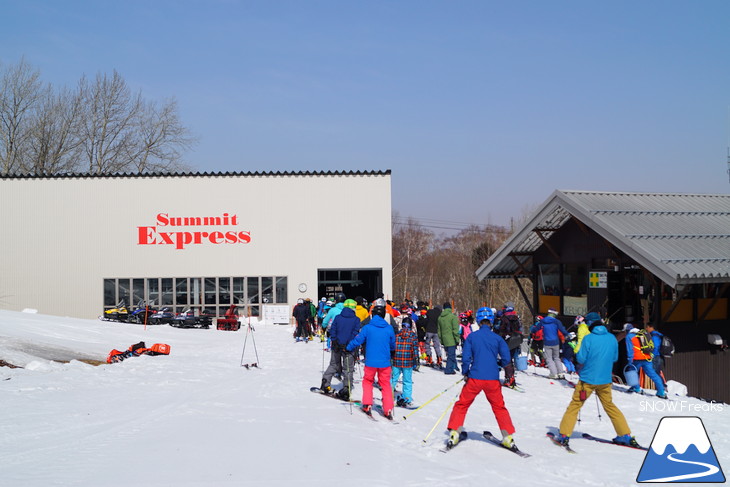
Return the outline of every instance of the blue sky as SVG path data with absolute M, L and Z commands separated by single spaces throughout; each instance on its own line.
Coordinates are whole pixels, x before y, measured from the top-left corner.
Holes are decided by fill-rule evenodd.
M 668 192 L 729 193 L 727 153 L 730 138 L 730 3 L 724 0 L 682 1 L 358 1 L 157 1 L 74 1 L 0 0 L 0 63 L 16 63 L 22 56 L 55 86 L 74 86 L 80 77 L 118 70 L 132 88 L 152 99 L 176 98 L 183 122 L 200 140 L 185 159 L 199 171 L 323 170 L 392 170 L 393 209 L 403 216 L 452 222 L 506 224 L 534 209 L 556 189 Z

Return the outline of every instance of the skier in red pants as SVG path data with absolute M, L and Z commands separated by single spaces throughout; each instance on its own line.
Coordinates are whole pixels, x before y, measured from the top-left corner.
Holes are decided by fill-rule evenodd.
M 505 341 L 491 330 L 494 318 L 491 308 L 483 307 L 478 310 L 476 317 L 480 327 L 478 331 L 471 333 L 464 343 L 462 354 L 462 370 L 465 380 L 459 399 L 454 406 L 448 422 L 449 436 L 448 442 L 450 447 L 455 446 L 458 442 L 467 411 L 479 393 L 483 391 L 491 406 L 503 437 L 502 444 L 509 449 L 514 447 L 513 435 L 515 431 L 510 415 L 504 404 L 502 393 L 502 386 L 499 379 L 499 368 L 511 363 L 511 357 Z

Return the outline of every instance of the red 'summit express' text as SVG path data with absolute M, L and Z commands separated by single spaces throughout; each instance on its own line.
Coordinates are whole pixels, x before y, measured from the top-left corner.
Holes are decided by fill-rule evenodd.
M 138 226 L 138 245 L 174 245 L 176 249 L 181 250 L 188 245 L 194 245 L 208 243 L 216 245 L 227 244 L 251 243 L 250 231 L 230 230 L 224 228 L 219 230 L 215 228 L 194 231 L 184 230 L 179 227 L 229 227 L 238 225 L 238 216 L 224 213 L 220 216 L 208 217 L 172 217 L 165 213 L 158 213 L 156 217 L 155 226 Z M 177 227 L 173 230 L 168 232 L 167 227 Z

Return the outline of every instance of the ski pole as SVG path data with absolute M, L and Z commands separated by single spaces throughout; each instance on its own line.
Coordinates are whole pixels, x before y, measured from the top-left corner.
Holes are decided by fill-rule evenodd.
M 600 412 L 599 401 L 598 394 L 596 394 L 595 397 L 596 397 L 597 411 L 598 417 L 600 422 L 601 420 L 602 422 L 602 418 Z
M 457 400 L 459 396 L 459 394 L 457 394 L 444 411 L 438 419 L 426 437 L 423 439 L 423 443 L 426 443 L 428 439 L 441 421 L 446 414 L 452 406 Z
M 413 414 L 418 411 L 431 402 L 464 380 L 463 376 L 462 378 L 429 400 L 410 413 L 403 417 L 404 421 L 406 419 Z

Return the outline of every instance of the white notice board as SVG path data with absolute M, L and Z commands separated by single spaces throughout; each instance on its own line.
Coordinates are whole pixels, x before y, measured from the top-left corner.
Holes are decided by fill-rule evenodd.
M 263 305 L 263 316 L 264 320 L 268 323 L 281 324 L 290 324 L 290 315 L 291 317 L 289 306 L 285 305 Z

